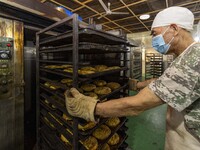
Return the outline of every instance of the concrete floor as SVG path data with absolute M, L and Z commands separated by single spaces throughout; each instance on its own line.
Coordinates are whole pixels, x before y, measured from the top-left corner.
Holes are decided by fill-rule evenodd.
M 140 114 L 139 116 L 131 117 L 128 118 L 129 120 L 127 124 L 128 130 L 127 132 L 128 136 L 127 142 L 129 146 L 129 149 L 134 150 L 164 150 L 165 132 L 165 126 L 166 110 L 167 106 L 165 105 L 164 105 L 148 110 Z M 133 91 L 132 93 L 131 91 L 131 95 L 134 95 Z

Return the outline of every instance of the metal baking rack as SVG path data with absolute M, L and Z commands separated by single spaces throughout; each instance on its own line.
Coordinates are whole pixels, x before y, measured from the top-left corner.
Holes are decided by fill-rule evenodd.
M 130 66 L 131 70 L 130 68 L 130 74 L 131 78 L 137 79 L 140 80 L 142 79 L 142 53 L 141 51 L 137 51 L 136 47 L 135 49 L 134 47 L 133 50 L 132 49 L 130 55 L 131 61 Z
M 50 112 L 46 111 L 48 110 L 42 109 L 41 110 L 41 114 L 42 116 L 47 118 L 51 124 L 53 124 L 55 128 L 54 130 L 57 134 L 58 131 L 59 134 L 63 134 L 72 144 L 72 140 L 71 133 L 67 131 L 65 127 L 63 126 L 62 126 L 61 122 L 60 122 L 56 119 L 55 118 L 54 114 Z
M 78 47 L 80 51 L 80 53 L 99 53 L 99 51 L 100 49 L 102 53 L 106 53 L 107 52 L 111 53 L 111 52 L 115 53 L 119 53 L 123 52 L 127 53 L 128 52 L 126 47 L 113 45 L 109 45 L 94 43 L 84 42 L 80 42 Z M 72 51 L 73 47 L 72 43 L 67 45 L 58 46 L 46 47 L 42 48 L 39 53 L 44 53 L 61 52 Z
M 117 45 L 124 44 L 128 45 L 129 44 L 126 39 L 124 39 L 120 37 L 115 36 L 111 34 L 106 33 L 101 31 L 88 28 L 83 28 L 85 29 L 80 29 L 78 30 L 79 40 L 81 42 L 87 42 L 98 43 L 102 44 L 107 43 L 107 40 L 111 41 L 108 43 L 111 45 Z M 67 31 L 67 32 L 59 34 L 60 35 L 53 36 L 40 40 L 40 45 L 44 45 L 47 44 L 52 46 L 59 45 L 59 44 L 64 42 L 65 43 L 72 43 L 73 33 L 73 31 Z
M 64 78 L 71 78 L 73 81 L 72 86 L 78 89 L 80 84 L 93 81 L 96 79 L 110 78 L 110 81 L 118 81 L 122 79 L 121 87 L 111 92 L 110 94 L 101 96 L 100 99 L 110 98 L 119 98 L 128 95 L 128 84 L 127 75 L 128 67 L 127 63 L 129 62 L 127 55 L 130 52 L 127 47 L 131 45 L 126 39 L 107 33 L 88 28 L 81 28 L 78 19 L 78 17 L 75 13 L 74 15 L 58 22 L 36 33 L 37 63 L 37 88 L 37 127 L 38 129 L 37 134 L 38 138 L 37 145 L 41 145 L 44 137 L 40 134 L 44 132 L 49 133 L 45 138 L 46 142 L 53 140 L 48 137 L 51 136 L 49 130 L 53 131 L 57 133 L 54 140 L 63 143 L 60 139 L 57 134 L 63 134 L 70 142 L 73 150 L 80 150 L 81 146 L 80 140 L 85 139 L 92 134 L 92 132 L 102 124 L 104 124 L 107 119 L 100 119 L 100 122 L 92 129 L 85 131 L 78 130 L 78 124 L 85 125 L 88 123 L 79 118 L 76 118 L 69 115 L 65 107 L 65 102 L 64 91 L 70 87 L 58 82 Z M 84 75 L 78 74 L 78 69 L 84 66 L 96 66 L 94 65 L 121 66 L 117 69 L 111 70 Z M 65 64 L 73 65 L 73 73 L 64 72 L 62 69 L 49 69 L 44 67 L 47 65 L 62 65 Z M 46 38 L 42 38 L 41 34 L 51 31 L 57 30 L 61 26 L 62 31 L 55 36 L 51 36 Z M 116 129 L 111 130 L 113 134 L 119 130 L 123 132 L 124 136 L 126 131 L 123 127 L 126 121 L 126 117 Z M 48 123 L 41 117 L 46 116 L 49 120 L 55 126 L 54 130 L 50 125 L 47 131 L 42 127 L 44 123 L 48 127 Z M 61 87 L 59 89 L 53 90 L 44 85 L 45 82 L 49 82 Z M 62 115 L 65 114 L 73 119 L 73 122 L 65 120 Z M 68 24 L 72 28 L 68 28 L 64 31 L 62 26 Z M 96 61 L 93 56 L 97 56 L 102 59 Z M 45 98 L 49 103 L 45 103 Z M 124 141 L 121 145 L 126 145 Z M 68 149 L 64 144 L 64 149 Z M 51 97 L 55 95 L 55 99 Z M 111 136 L 106 140 L 108 141 Z M 68 131 L 65 131 L 67 127 Z M 100 53 L 101 57 L 99 57 Z
M 57 108 L 55 110 L 55 108 L 53 108 L 49 106 L 43 102 L 40 104 L 44 107 L 49 111 L 55 114 L 55 116 L 63 122 L 67 126 L 72 129 L 72 125 L 69 124 L 66 120 L 62 118 L 62 114 L 64 113 L 68 115 L 69 116 L 70 116 L 67 112 L 65 108 L 63 108 L 63 105 L 62 105 L 57 102 L 52 100 L 52 98 L 48 96 L 44 93 L 40 94 L 43 98 L 47 100 Z M 80 134 L 84 136 L 91 134 L 95 129 L 106 121 L 108 119 L 101 119 L 101 120 L 95 127 L 90 130 L 86 131 L 80 131 Z M 100 96 L 100 100 L 111 97 L 111 96 L 127 86 L 127 84 L 124 85 L 119 88 L 115 90 L 111 93 L 107 95 L 105 95 L 101 97 Z M 85 125 L 88 123 L 85 121 L 79 121 L 80 124 L 84 126 Z M 63 113 L 56 113 L 56 110 L 57 109 L 60 111 L 61 112 Z
M 59 148 L 59 150 L 64 150 L 65 148 L 59 143 L 54 141 L 57 141 L 56 137 L 52 134 L 44 133 L 43 129 L 41 133 L 41 136 L 43 140 L 42 143 L 41 149 L 43 150 L 47 150 L 52 149 L 50 150 L 55 150 Z M 48 139 L 47 141 L 47 137 L 50 136 L 51 136 L 50 140 Z
M 163 56 L 161 54 L 153 53 L 147 53 L 145 57 L 145 79 L 156 78 L 162 75 L 163 71 Z
M 45 123 L 44 123 L 42 128 L 41 129 L 41 135 L 43 138 L 45 144 L 47 144 L 50 149 L 57 150 L 59 149 L 60 150 L 72 149 L 73 148 L 69 145 L 67 145 L 60 141 L 62 140 L 55 134 L 57 134 L 56 132 L 52 132 L 51 128 L 49 128 L 49 126 Z M 48 148 L 47 150 L 49 150 Z

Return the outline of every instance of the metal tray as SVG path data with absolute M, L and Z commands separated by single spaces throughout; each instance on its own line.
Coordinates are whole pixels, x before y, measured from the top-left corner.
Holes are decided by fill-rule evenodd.
M 128 118 L 123 117 L 121 118 L 120 119 L 120 123 L 117 127 L 113 128 L 111 128 L 111 135 L 110 133 L 109 137 L 102 141 L 99 140 L 98 142 L 99 146 L 98 145 L 98 150 L 101 150 L 104 144 L 108 142 L 108 141 L 121 127 L 126 123 L 127 119 Z M 82 147 L 81 150 L 83 150 Z
M 64 93 L 59 92 L 61 91 L 55 90 L 51 90 L 43 85 L 43 84 L 40 83 L 40 88 L 41 88 L 47 92 L 53 95 L 54 96 L 55 96 L 64 102 L 65 102 L 65 100 Z
M 42 138 L 48 146 L 49 147 L 53 150 L 67 150 L 72 149 L 70 146 L 65 144 L 61 142 L 60 138 L 57 136 L 55 132 L 50 132 L 52 131 L 48 130 L 48 127 L 44 125 L 40 130 L 40 133 Z
M 59 82 L 55 81 L 49 79 L 44 77 L 40 77 L 39 79 L 44 81 L 46 82 L 53 83 L 51 84 L 61 87 L 59 88 L 65 90 L 69 88 L 66 84 L 63 84 Z
M 116 89 L 109 94 L 105 95 L 99 97 L 100 100 L 104 100 L 106 98 L 112 97 L 113 95 L 119 92 L 119 91 L 128 87 L 128 83 L 127 83 L 123 85 L 117 89 Z
M 58 132 L 55 133 L 63 134 L 69 141 L 70 142 L 72 143 L 72 138 L 71 133 L 69 133 L 66 129 L 66 127 L 65 127 L 49 114 L 49 112 L 50 111 L 44 110 L 46 109 L 41 109 L 41 114 L 42 116 L 47 118 L 56 128 L 54 129 Z M 54 117 L 55 117 L 54 114 L 55 113 L 50 112 Z
M 72 131 L 73 127 L 73 124 L 71 124 L 64 119 L 63 119 L 61 115 L 59 115 L 56 111 L 49 108 L 46 104 L 42 103 L 41 102 L 41 106 L 47 110 L 48 111 L 52 113 L 59 121 L 60 122 L 65 126 L 62 127 L 66 126 L 64 127 L 67 128 Z M 86 139 L 88 136 L 92 134 L 95 129 L 96 129 L 101 125 L 105 123 L 108 119 L 109 118 L 103 118 L 105 119 L 100 119 L 100 122 L 93 128 L 89 130 L 85 131 L 79 130 L 79 138 L 82 140 Z M 118 125 L 117 130 L 123 125 L 125 121 L 128 121 L 126 120 L 128 119 L 124 118 L 119 119 L 121 120 L 120 124 Z M 83 125 L 87 124 L 86 121 L 83 121 L 82 124 L 80 119 L 79 118 L 79 122 L 82 126 Z M 57 126 L 55 127 L 59 126 L 55 124 L 55 119 L 54 121 L 52 121 L 52 117 L 51 119 L 52 123 L 56 125 Z M 114 131 L 116 131 L 116 128 L 114 128 Z
M 128 67 L 120 67 L 122 68 L 110 70 L 106 71 L 98 72 L 91 74 L 83 75 L 79 74 L 79 77 L 84 78 L 92 78 L 102 76 L 111 74 L 122 71 L 127 71 L 128 69 Z M 44 71 L 45 72 L 54 74 L 59 75 L 65 77 L 67 77 L 72 78 L 73 74 L 72 73 L 64 72 L 63 70 L 57 69 L 48 69 L 41 67 L 40 66 L 40 71 Z
M 63 120 L 62 116 L 59 115 L 55 112 L 57 111 L 54 111 L 48 108 L 47 105 L 46 105 L 43 103 L 41 103 L 41 106 L 46 109 L 46 110 L 50 112 L 61 122 L 62 122 L 63 125 L 67 128 L 72 131 L 73 129 L 73 124 L 71 124 L 64 119 Z M 85 131 L 79 130 L 79 138 L 82 140 L 86 139 L 89 135 L 91 135 L 94 130 L 107 121 L 106 117 L 105 119 L 100 119 L 99 123 L 93 128 L 89 130 Z M 84 125 L 88 124 L 85 122 L 87 121 L 82 121 L 82 123 L 80 118 L 79 120 L 79 124 Z M 51 126 L 50 128 L 52 128 Z
M 71 61 L 67 61 L 53 60 L 43 59 L 42 61 L 42 59 L 38 61 L 41 63 L 49 63 L 53 64 L 51 63 L 56 64 L 67 64 L 72 65 L 72 62 Z M 79 62 L 79 65 L 90 65 L 90 62 Z M 52 70 L 53 70 L 53 69 L 52 68 Z
M 78 50 L 79 48 L 79 53 L 85 53 L 83 54 L 87 53 L 91 54 L 100 53 L 124 53 L 131 52 L 125 47 L 113 45 L 109 45 L 93 43 L 85 42 L 80 42 L 79 45 Z M 57 46 L 51 47 L 42 47 L 39 52 L 40 53 L 50 53 L 55 52 L 53 53 L 60 52 L 68 52 L 66 51 L 71 52 L 73 50 L 73 46 L 72 44 L 68 44 L 68 45 Z
M 43 85 L 44 84 L 40 84 L 40 88 L 41 88 L 46 91 L 50 94 L 53 94 L 51 95 L 56 96 L 60 99 L 65 103 L 65 98 L 63 92 L 64 91 L 55 90 L 51 90 Z M 116 89 L 110 93 L 106 95 L 103 95 L 99 97 L 100 100 L 104 100 L 105 98 L 109 98 L 116 94 L 117 93 L 124 89 L 127 89 L 128 88 L 128 84 L 126 81 L 126 83 L 122 85 L 122 82 L 121 85 L 118 89 Z
M 109 43 L 109 45 L 118 45 L 123 44 L 128 45 L 132 46 L 131 45 L 127 40 L 120 37 L 118 37 L 114 35 L 101 31 L 88 28 L 83 28 L 85 29 L 79 29 L 78 33 L 79 35 L 79 41 L 82 42 L 88 42 L 104 44 L 105 43 Z M 39 44 L 42 45 L 48 44 L 49 45 L 63 45 L 63 43 L 72 43 L 72 39 L 73 35 L 72 31 L 68 32 L 62 33 L 56 36 L 54 36 L 47 38 L 41 39 Z

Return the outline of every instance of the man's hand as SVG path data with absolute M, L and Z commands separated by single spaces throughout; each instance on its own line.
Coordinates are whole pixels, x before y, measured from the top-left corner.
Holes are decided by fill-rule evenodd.
M 68 90 L 64 93 L 65 97 L 66 107 L 69 114 L 73 116 L 82 118 L 88 121 L 95 121 L 94 115 L 94 111 L 98 100 L 95 99 L 91 97 L 83 95 L 84 94 L 78 93 L 80 92 L 76 89 L 74 88 L 70 88 L 72 89 Z
M 129 90 L 134 90 L 135 92 L 138 88 L 137 87 L 137 83 L 140 81 L 136 79 L 133 79 L 129 78 Z

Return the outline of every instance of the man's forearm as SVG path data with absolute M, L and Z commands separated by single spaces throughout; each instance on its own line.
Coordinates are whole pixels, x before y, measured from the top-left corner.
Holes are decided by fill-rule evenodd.
M 150 90 L 148 88 L 144 88 L 140 93 L 135 96 L 127 97 L 115 100 L 111 100 L 106 102 L 100 103 L 96 104 L 95 115 L 106 117 L 113 117 L 132 116 L 137 115 L 140 113 L 148 109 L 159 105 L 163 103 L 156 95 L 152 94 Z
M 156 80 L 158 78 L 153 78 L 142 82 L 138 82 L 136 86 L 137 86 L 137 89 L 142 89 L 149 85 L 152 81 Z
M 127 116 L 136 115 L 140 113 L 142 109 L 143 108 L 139 108 L 139 106 L 135 105 L 138 107 L 134 107 L 134 111 L 133 112 L 133 107 L 131 107 L 130 103 L 127 101 L 134 101 L 134 96 L 131 97 L 123 98 L 115 100 L 111 100 L 106 102 L 100 103 L 97 104 L 96 108 L 95 115 L 98 115 L 104 117 L 118 117 Z

